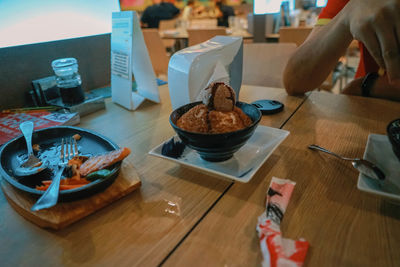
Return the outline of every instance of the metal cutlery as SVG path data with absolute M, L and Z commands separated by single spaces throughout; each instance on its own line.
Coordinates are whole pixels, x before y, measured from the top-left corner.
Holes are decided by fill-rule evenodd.
M 52 207 L 57 204 L 59 193 L 59 188 L 62 175 L 65 168 L 68 164 L 68 161 L 74 157 L 74 156 L 78 156 L 78 150 L 76 140 L 73 138 L 65 139 L 67 138 L 61 140 L 60 153 L 60 160 L 56 169 L 55 170 L 55 175 L 48 189 L 44 193 L 37 201 L 32 207 L 31 210 L 34 211 Z
M 369 177 L 377 180 L 382 181 L 385 179 L 385 175 L 383 171 L 381 169 L 371 162 L 367 160 L 363 159 L 355 158 L 350 158 L 339 155 L 324 148 L 314 144 L 313 145 L 309 145 L 308 148 L 314 150 L 318 150 L 327 153 L 343 160 L 351 161 L 354 168 L 356 168 L 360 173 L 364 174 Z
M 41 160 L 34 155 L 32 147 L 32 137 L 34 126 L 33 122 L 29 121 L 28 121 L 21 123 L 19 127 L 25 138 L 28 152 L 28 159 L 24 162 L 17 168 L 14 171 L 15 174 L 19 176 L 26 176 L 33 175 L 42 171 L 47 167 Z

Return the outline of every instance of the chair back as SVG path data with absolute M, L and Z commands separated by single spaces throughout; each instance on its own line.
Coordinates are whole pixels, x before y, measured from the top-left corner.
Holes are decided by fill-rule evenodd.
M 226 35 L 226 28 L 218 28 L 198 29 L 187 29 L 189 46 L 192 46 L 201 43 L 210 39 L 218 35 Z
M 255 85 L 271 87 L 284 88 L 283 81 L 282 81 L 284 69 L 290 57 L 296 49 L 296 45 L 293 43 L 255 43 L 251 44 L 244 44 L 243 49 L 243 75 L 242 84 L 251 85 Z
M 152 64 L 154 71 L 156 75 L 167 74 L 168 70 L 169 57 L 167 54 L 166 49 L 164 45 L 157 29 L 142 29 L 143 34 L 145 43 L 147 47 Z
M 281 27 L 279 31 L 279 42 L 282 43 L 294 43 L 298 46 L 299 46 L 306 40 L 308 36 L 311 32 L 313 28 L 311 27 Z
M 202 19 L 191 19 L 190 22 L 190 28 L 213 28 L 217 27 L 217 19 L 211 18 L 212 19 L 204 18 Z
M 161 32 L 165 30 L 176 29 L 178 20 L 176 19 L 172 19 L 168 20 L 161 20 L 159 24 L 159 31 L 161 31 Z M 172 51 L 176 50 L 175 49 L 175 40 L 171 39 L 162 39 L 162 42 L 165 48 L 169 48 Z
M 171 29 L 175 29 L 177 25 L 177 19 L 171 19 L 169 20 L 161 20 L 159 24 L 159 30 L 161 31 Z

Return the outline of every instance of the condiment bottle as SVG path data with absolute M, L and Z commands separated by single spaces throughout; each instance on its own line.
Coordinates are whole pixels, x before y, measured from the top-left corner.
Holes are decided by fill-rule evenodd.
M 75 105 L 84 102 L 85 98 L 83 90 L 81 86 L 81 77 L 78 72 L 78 64 L 76 58 L 63 58 L 52 61 L 52 67 L 56 75 L 56 83 L 60 91 L 61 98 L 63 103 L 67 105 Z

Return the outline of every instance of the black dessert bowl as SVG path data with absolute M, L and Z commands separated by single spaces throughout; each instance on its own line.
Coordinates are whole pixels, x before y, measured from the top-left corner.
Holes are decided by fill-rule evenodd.
M 393 151 L 399 160 L 400 160 L 400 118 L 390 122 L 387 127 L 387 134 L 390 142 L 392 146 Z
M 254 132 L 261 118 L 261 112 L 253 105 L 242 102 L 237 102 L 236 106 L 242 110 L 245 114 L 251 118 L 252 124 L 246 128 L 231 132 L 221 133 L 204 133 L 190 132 L 182 129 L 177 126 L 177 120 L 185 113 L 193 107 L 201 103 L 202 102 L 193 102 L 180 107 L 173 111 L 170 116 L 170 124 L 184 144 L 198 152 L 201 158 L 207 161 L 216 162 L 224 161 L 230 159 L 236 151 L 238 151 L 248 140 Z

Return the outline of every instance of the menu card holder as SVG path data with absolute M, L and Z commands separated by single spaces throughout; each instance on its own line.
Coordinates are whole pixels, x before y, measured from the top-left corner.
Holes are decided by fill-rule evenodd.
M 160 99 L 155 75 L 144 40 L 143 34 L 140 27 L 140 23 L 136 12 L 132 11 L 125 11 L 121 12 L 112 12 L 111 56 L 111 77 L 112 101 L 130 110 L 136 110 L 141 103 L 147 99 L 160 104 Z M 133 90 L 132 74 L 133 74 L 137 87 Z
M 242 37 L 217 36 L 209 40 L 200 44 L 192 46 L 177 52 L 171 57 L 168 68 L 168 79 L 171 102 L 173 109 L 177 108 L 188 103 L 201 100 L 201 91 L 208 86 L 209 83 L 220 81 L 227 83 L 233 88 L 238 99 L 242 80 L 243 52 L 243 44 Z

